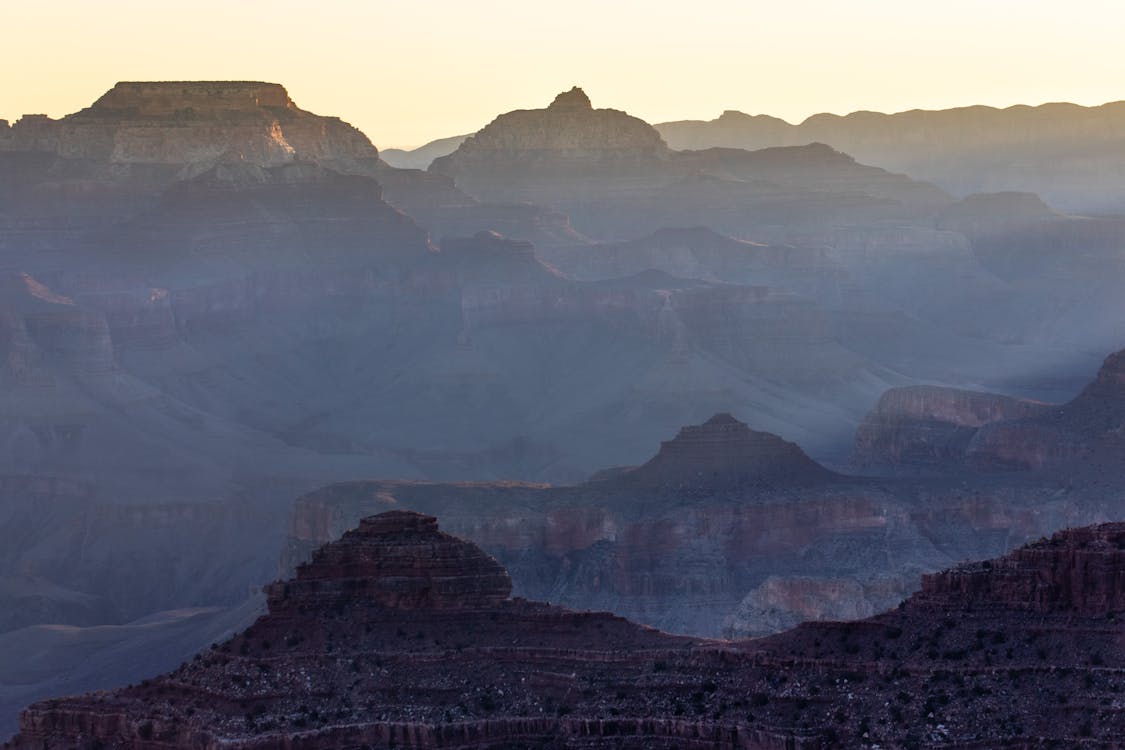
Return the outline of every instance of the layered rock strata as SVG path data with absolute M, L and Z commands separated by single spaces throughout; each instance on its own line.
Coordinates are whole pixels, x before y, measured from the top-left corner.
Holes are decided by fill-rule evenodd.
M 910 468 L 943 468 L 955 470 L 961 467 L 971 441 L 981 427 L 988 424 L 1027 417 L 1046 412 L 1052 405 L 994 394 L 932 386 L 911 386 L 887 390 L 857 429 L 853 462 L 860 466 L 897 469 Z
M 927 578 L 922 591 L 894 611 L 860 622 L 811 624 L 759 641 L 698 641 L 670 636 L 606 614 L 576 612 L 508 596 L 508 580 L 499 566 L 473 545 L 439 532 L 433 518 L 398 512 L 375 516 L 319 552 L 291 583 L 271 585 L 269 612 L 244 631 L 170 673 L 127 688 L 35 704 L 21 714 L 20 732 L 5 748 L 328 747 L 486 748 L 508 746 L 780 750 L 845 747 L 1033 748 L 1053 743 L 1119 746 L 1125 742 L 1124 708 L 1115 697 L 1125 678 L 1125 654 L 1120 646 L 1125 599 L 1105 595 L 1121 588 L 1125 531 L 1120 524 L 1072 531 L 972 570 L 966 587 L 964 569 Z M 1033 613 L 1027 609 L 1029 590 L 1039 591 Z M 988 591 L 988 608 L 972 605 Z M 1009 586 L 1014 568 L 1023 584 Z

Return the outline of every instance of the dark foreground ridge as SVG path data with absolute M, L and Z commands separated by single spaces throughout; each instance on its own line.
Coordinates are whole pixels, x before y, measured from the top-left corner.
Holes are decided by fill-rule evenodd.
M 21 715 L 21 732 L 5 748 L 514 748 L 713 748 L 948 747 L 971 748 L 1067 746 L 1120 747 L 1125 743 L 1125 623 L 1125 523 L 1065 531 L 991 562 L 965 566 L 925 578 L 922 591 L 891 612 L 859 622 L 807 624 L 768 639 L 734 642 L 674 637 L 604 613 L 581 613 L 512 597 L 504 568 L 474 545 L 439 531 L 434 517 L 397 511 L 369 518 L 315 555 L 290 581 L 269 586 L 269 612 L 246 631 L 165 675 L 128 688 L 35 704 Z

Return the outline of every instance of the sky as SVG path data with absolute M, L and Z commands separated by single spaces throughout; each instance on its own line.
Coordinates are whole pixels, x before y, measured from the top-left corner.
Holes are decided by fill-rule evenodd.
M 282 83 L 302 109 L 342 118 L 363 130 L 378 147 L 414 147 L 439 137 L 474 132 L 505 110 L 546 106 L 557 92 L 580 84 L 598 107 L 622 109 L 651 122 L 714 118 L 726 109 L 778 116 L 795 123 L 816 112 L 896 111 L 982 104 L 997 106 L 1064 101 L 1090 105 L 1125 99 L 1125 54 L 1120 53 L 1120 34 L 1125 25 L 1125 3 L 1094 0 L 1051 2 L 1000 0 L 694 0 L 687 2 L 616 0 L 368 0 L 192 0 L 43 0 L 37 3 L 6 3 L 0 15 L 0 118 L 15 120 L 24 112 L 62 116 L 88 105 L 118 80 L 261 80 Z

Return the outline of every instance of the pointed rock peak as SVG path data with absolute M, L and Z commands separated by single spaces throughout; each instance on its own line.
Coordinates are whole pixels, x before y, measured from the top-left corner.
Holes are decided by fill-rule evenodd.
M 558 94 L 549 107 L 550 110 L 589 110 L 593 108 L 590 100 L 584 91 L 575 85 L 571 90 Z
M 754 430 L 725 411 L 715 415 L 702 424 L 683 427 L 673 440 L 663 442 L 657 455 L 646 464 L 629 473 L 629 479 L 650 483 L 719 488 L 760 483 L 804 482 L 828 477 L 832 474 L 810 458 L 800 447 L 773 434 Z
M 362 519 L 358 528 L 344 534 L 342 538 L 317 550 L 310 561 L 298 567 L 295 579 L 267 586 L 269 609 L 274 613 L 303 608 L 380 606 L 401 609 L 476 609 L 492 606 L 510 597 L 512 585 L 509 575 L 497 561 L 473 544 L 440 531 L 435 517 L 408 511 L 393 511 Z

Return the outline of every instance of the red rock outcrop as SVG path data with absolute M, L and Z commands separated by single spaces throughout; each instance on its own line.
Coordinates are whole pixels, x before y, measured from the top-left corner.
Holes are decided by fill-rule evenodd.
M 1125 611 L 1125 522 L 1078 529 L 1069 529 L 1025 546 L 997 560 L 966 564 L 940 573 L 922 576 L 922 590 L 914 599 L 936 608 L 988 609 L 992 608 L 1017 609 L 1041 614 L 1074 613 L 1088 617 L 1104 616 Z
M 116 747 L 125 750 L 176 747 L 307 748 L 350 746 L 474 749 L 507 746 L 792 750 L 840 747 L 1032 748 L 1061 743 L 1119 747 L 1125 744 L 1125 709 L 1116 698 L 1125 664 L 1120 625 L 1124 525 L 1070 531 L 973 570 L 969 587 L 960 572 L 936 577 L 898 609 L 857 623 L 815 623 L 759 641 L 698 641 L 670 636 L 606 614 L 575 612 L 508 596 L 502 568 L 472 545 L 440 533 L 433 518 L 398 512 L 375 517 L 318 553 L 296 581 L 271 586 L 270 611 L 243 632 L 166 674 L 123 689 L 37 703 L 21 713 L 20 733 L 5 745 L 6 750 Z M 1051 604 L 1027 612 L 1026 587 L 987 583 L 991 576 L 1010 582 L 1014 564 L 1020 580 L 1068 581 L 1074 587 L 1035 600 Z M 331 603 L 308 595 L 313 581 L 334 591 Z M 988 591 L 996 594 L 984 611 L 971 605 Z M 433 597 L 418 595 L 431 581 Z
M 319 549 L 310 562 L 300 565 L 292 581 L 274 584 L 267 589 L 270 612 L 278 613 L 286 609 L 329 608 L 364 599 L 388 607 L 404 609 L 476 609 L 499 605 L 510 596 L 512 585 L 506 570 L 474 545 L 438 531 L 436 518 L 403 511 L 394 511 L 360 521 L 358 529 L 348 532 L 339 543 Z
M 968 447 L 979 428 L 987 424 L 1032 416 L 1050 410 L 1051 405 L 994 394 L 932 386 L 912 386 L 887 390 L 856 431 L 853 463 L 863 467 L 961 469 Z
M 604 608 L 668 631 L 715 637 L 725 632 L 762 634 L 807 619 L 855 618 L 890 606 L 917 585 L 919 575 L 962 560 L 992 555 L 1066 524 L 1089 523 L 1121 512 L 1102 486 L 1062 493 L 1041 478 L 1018 473 L 985 476 L 969 484 L 943 476 L 890 480 L 857 478 L 832 473 L 816 464 L 791 442 L 753 430 L 727 415 L 718 415 L 709 423 L 685 428 L 645 466 L 607 471 L 582 484 L 551 487 L 508 482 L 443 484 L 384 481 L 341 483 L 307 494 L 294 504 L 282 569 L 288 573 L 317 548 L 371 514 L 400 507 L 442 517 L 447 528 L 478 543 L 509 567 L 517 594 L 581 608 Z M 843 591 L 858 591 L 861 600 L 850 604 Z
M 985 468 L 1052 470 L 1070 474 L 1092 466 L 1112 467 L 1116 470 L 1121 464 L 1121 450 L 1125 440 L 1125 350 L 1107 357 L 1094 380 L 1069 402 L 1025 418 L 1002 421 L 982 427 L 974 437 L 967 450 L 969 464 Z

